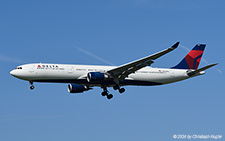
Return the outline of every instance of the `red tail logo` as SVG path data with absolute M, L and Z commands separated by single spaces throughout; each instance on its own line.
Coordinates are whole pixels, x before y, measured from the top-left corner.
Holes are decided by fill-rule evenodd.
M 179 64 L 172 68 L 181 69 L 197 69 L 201 60 L 204 50 L 206 45 L 204 44 L 197 44 L 185 57 Z

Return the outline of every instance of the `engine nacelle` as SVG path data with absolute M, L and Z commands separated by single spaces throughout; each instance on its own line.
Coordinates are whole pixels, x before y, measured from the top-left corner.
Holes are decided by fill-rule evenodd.
M 90 89 L 86 86 L 77 84 L 68 84 L 68 92 L 71 93 L 81 93 L 88 90 Z
M 96 72 L 89 72 L 87 75 L 87 81 L 90 82 L 101 82 L 105 80 L 109 80 L 109 75 L 105 74 L 106 73 Z

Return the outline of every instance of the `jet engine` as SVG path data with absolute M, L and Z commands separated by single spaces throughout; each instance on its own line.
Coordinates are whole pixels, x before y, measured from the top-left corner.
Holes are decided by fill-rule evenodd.
M 87 81 L 90 82 L 101 82 L 105 80 L 109 80 L 109 75 L 104 73 L 98 72 L 89 72 L 87 75 Z
M 85 91 L 88 91 L 90 88 L 86 86 L 77 84 L 68 84 L 68 92 L 71 93 L 81 93 Z

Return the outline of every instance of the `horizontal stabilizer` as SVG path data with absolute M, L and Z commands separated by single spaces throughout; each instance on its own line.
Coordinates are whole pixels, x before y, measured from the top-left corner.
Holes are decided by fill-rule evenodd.
M 187 75 L 191 77 L 192 76 L 196 75 L 197 74 L 202 74 L 199 72 L 201 72 L 214 66 L 218 64 L 219 63 L 214 63 L 216 64 L 212 64 L 199 69 L 193 71 L 187 72 Z

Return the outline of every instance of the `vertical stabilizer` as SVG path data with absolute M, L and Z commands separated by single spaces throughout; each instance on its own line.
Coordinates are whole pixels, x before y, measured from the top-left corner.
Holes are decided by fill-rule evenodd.
M 206 45 L 204 44 L 197 44 L 185 57 L 180 63 L 173 67 L 171 68 L 178 69 L 195 69 L 195 71 L 198 67 L 202 57 L 204 50 Z

